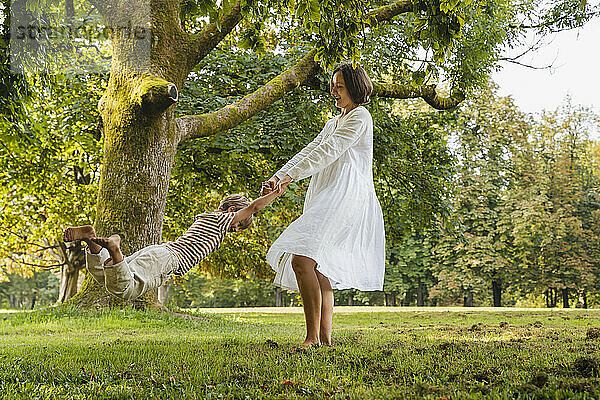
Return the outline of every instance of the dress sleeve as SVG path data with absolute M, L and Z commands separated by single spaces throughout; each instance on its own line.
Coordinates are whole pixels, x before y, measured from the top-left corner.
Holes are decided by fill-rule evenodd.
M 312 152 L 314 148 L 318 146 L 326 129 L 325 126 L 322 131 L 306 146 L 299 152 L 294 156 L 280 169 L 274 174 L 277 178 L 281 179 L 287 174 L 290 169 L 311 152 Z
M 357 112 L 353 112 L 335 131 L 332 135 L 323 140 L 315 146 L 293 165 L 286 173 L 294 180 L 297 181 L 313 175 L 331 164 L 336 160 L 349 148 L 357 142 L 366 130 L 366 117 L 363 113 Z

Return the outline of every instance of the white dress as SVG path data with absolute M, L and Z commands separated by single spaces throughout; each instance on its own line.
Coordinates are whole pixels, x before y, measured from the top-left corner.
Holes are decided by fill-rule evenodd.
M 374 189 L 372 168 L 373 150 L 373 125 L 370 113 L 361 105 L 349 111 L 344 117 L 337 116 L 329 120 L 316 138 L 282 167 L 275 175 L 281 179 L 287 174 L 295 181 L 312 176 L 306 196 L 302 215 L 290 224 L 272 245 L 267 254 L 267 261 L 277 274 L 273 283 L 285 289 L 298 290 L 296 278 L 291 265 L 292 254 L 309 257 L 316 261 L 318 271 L 329 279 L 333 289 L 344 289 L 353 288 L 365 291 L 382 290 L 385 266 L 385 235 L 382 211 Z

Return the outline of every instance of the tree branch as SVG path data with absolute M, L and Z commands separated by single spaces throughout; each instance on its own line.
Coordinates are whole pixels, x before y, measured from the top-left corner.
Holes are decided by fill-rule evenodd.
M 515 56 L 509 57 L 500 57 L 498 60 L 512 63 L 533 69 L 548 69 L 553 67 L 556 57 L 549 65 L 545 66 L 536 66 L 524 63 L 518 60 L 526 55 L 541 48 L 545 37 L 540 37 L 532 44 L 528 45 L 526 49 L 519 54 Z
M 553 67 L 553 64 L 548 65 L 544 66 L 535 66 L 520 62 L 513 58 L 506 58 L 504 57 L 497 60 L 506 62 L 525 67 L 530 69 L 537 70 L 549 69 Z
M 270 81 L 262 87 L 238 101 L 212 113 L 190 116 L 184 116 L 177 119 L 179 131 L 180 142 L 197 137 L 207 137 L 234 127 L 266 108 L 282 97 L 289 91 L 311 80 L 319 70 L 319 64 L 313 60 L 317 49 L 313 49 L 302 58 L 297 64 Z M 241 15 L 238 4 L 228 16 L 223 17 L 221 25 L 221 32 L 217 35 L 217 24 L 210 24 L 198 35 L 193 45 L 195 51 L 193 57 L 189 57 L 191 68 L 214 47 L 230 32 L 241 19 Z M 435 90 L 435 86 L 426 86 L 414 89 L 409 93 L 405 87 L 385 90 L 380 84 L 380 93 L 374 93 L 382 96 L 386 93 L 386 97 L 407 98 L 422 97 L 428 104 L 438 109 L 446 109 L 454 107 L 465 98 L 457 92 L 449 98 L 440 97 Z M 401 0 L 374 10 L 369 14 L 380 23 L 389 21 L 394 17 L 401 14 L 412 12 L 423 7 L 421 3 L 414 5 L 411 0 Z
M 43 246 L 37 243 L 27 241 L 27 237 L 23 235 L 17 233 L 9 229 L 0 226 L 0 230 L 1 229 L 19 238 L 24 241 L 25 244 L 35 246 L 41 249 L 38 251 L 48 250 L 50 247 Z
M 313 74 L 319 65 L 314 61 L 315 49 L 313 49 L 294 66 L 271 80 L 253 93 L 232 104 L 212 113 L 192 116 L 185 116 L 177 119 L 181 141 L 196 137 L 206 137 L 233 127 L 248 119 L 260 111 L 265 109 L 289 91 L 297 87 Z
M 45 265 L 30 263 L 18 260 L 11 258 L 13 262 L 29 266 L 39 267 L 40 268 L 49 270 L 51 269 L 58 268 L 66 264 L 66 263 L 59 264 Z
M 379 23 L 384 22 L 389 22 L 393 18 L 398 15 L 407 13 L 412 12 L 416 10 L 425 10 L 426 8 L 422 2 L 418 2 L 413 5 L 413 1 L 409 0 L 401 0 L 388 5 L 383 6 L 371 11 L 370 13 Z
M 373 96 L 404 99 L 413 98 L 422 98 L 431 106 L 437 109 L 448 109 L 454 107 L 464 100 L 464 95 L 458 91 L 452 94 L 449 98 L 445 98 L 438 95 L 435 85 L 424 85 L 416 88 L 406 85 L 378 83 L 374 82 Z M 426 4 L 422 2 L 414 2 L 410 0 L 401 0 L 386 6 L 384 6 L 372 11 L 371 14 L 379 23 L 388 22 L 393 18 L 398 15 L 421 10 L 426 10 Z
M 459 91 L 455 91 L 448 97 L 442 97 L 437 93 L 435 85 L 426 85 L 415 87 L 408 85 L 380 83 L 374 82 L 373 96 L 377 96 L 389 98 L 405 99 L 412 98 L 421 98 L 431 106 L 439 110 L 444 110 L 456 107 L 459 103 L 463 101 L 465 97 L 463 93 Z
M 187 69 L 185 70 L 190 71 L 226 37 L 242 19 L 241 7 L 238 2 L 231 10 L 230 13 L 221 17 L 218 23 L 214 22 L 205 26 L 202 31 L 196 34 L 189 34 L 182 47 L 182 54 L 186 56 L 181 59 L 186 61 Z

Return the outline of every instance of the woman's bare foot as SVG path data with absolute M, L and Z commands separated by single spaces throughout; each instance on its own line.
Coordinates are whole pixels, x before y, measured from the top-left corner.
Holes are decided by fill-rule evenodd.
M 306 349 L 319 346 L 320 344 L 321 343 L 309 340 L 305 340 L 304 342 L 297 346 L 297 347 L 302 349 Z
M 63 237 L 64 241 L 70 242 L 70 241 L 91 239 L 91 238 L 96 236 L 93 226 L 89 225 L 83 225 L 85 226 L 71 227 L 64 230 Z
M 306 341 L 306 339 L 304 342 L 298 345 L 292 347 L 291 350 L 292 353 L 303 353 L 307 351 L 307 350 L 311 350 L 316 348 L 320 346 L 320 345 L 321 344 L 310 341 Z
M 119 235 L 115 234 L 107 238 L 101 237 L 92 237 L 91 241 L 107 249 L 109 253 L 112 260 L 112 264 L 116 264 L 123 261 L 123 256 L 120 247 L 120 243 L 121 239 Z

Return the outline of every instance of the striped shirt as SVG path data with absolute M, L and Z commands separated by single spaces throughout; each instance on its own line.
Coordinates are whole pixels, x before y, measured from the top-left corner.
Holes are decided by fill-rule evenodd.
M 164 243 L 167 249 L 174 253 L 178 260 L 178 268 L 172 273 L 175 275 L 184 275 L 201 260 L 219 247 L 223 240 L 236 213 L 214 212 L 200 214 L 195 217 L 195 221 L 183 235 L 174 241 Z

